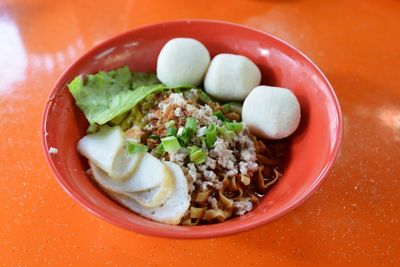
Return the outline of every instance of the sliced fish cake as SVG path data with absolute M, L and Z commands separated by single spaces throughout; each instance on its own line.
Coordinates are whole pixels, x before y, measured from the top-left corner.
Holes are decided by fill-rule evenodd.
M 188 192 L 188 185 L 187 180 L 183 173 L 182 169 L 177 165 L 171 162 L 165 162 L 166 166 L 171 170 L 175 180 L 175 188 L 162 206 L 150 208 L 142 206 L 139 202 L 123 194 L 110 191 L 105 188 L 104 190 L 109 196 L 122 205 L 144 217 L 151 219 L 158 222 L 174 225 L 179 224 L 189 207 L 190 203 L 190 196 Z
M 89 160 L 96 164 L 99 168 L 107 173 L 111 173 L 113 162 L 119 151 L 123 149 L 125 140 L 123 133 L 120 127 L 114 127 L 102 126 L 99 132 L 92 134 L 87 135 L 80 139 L 77 145 L 78 152 Z
M 105 172 L 101 169 L 93 162 L 89 160 L 89 164 L 92 170 L 94 180 L 103 187 L 115 192 L 123 193 L 128 192 L 132 192 L 143 191 L 151 189 L 160 186 L 164 179 L 165 175 L 164 164 L 159 160 L 150 154 L 146 152 L 140 157 L 142 157 L 135 171 L 131 173 L 128 177 L 122 180 L 113 179 Z M 134 154 L 131 156 L 140 156 L 140 154 Z
M 110 178 L 114 179 L 115 180 L 125 180 L 131 176 L 137 169 L 143 158 L 144 154 L 145 153 L 126 154 L 128 153 L 124 150 L 126 149 L 121 149 L 117 154 L 113 161 L 111 170 L 109 174 Z
M 134 192 L 127 194 L 130 197 L 135 200 L 144 207 L 150 207 L 148 208 L 158 207 L 164 204 L 171 194 L 175 189 L 175 179 L 174 175 L 170 169 L 164 162 L 164 177 L 163 181 L 161 185 L 155 188 L 149 190 L 138 192 Z

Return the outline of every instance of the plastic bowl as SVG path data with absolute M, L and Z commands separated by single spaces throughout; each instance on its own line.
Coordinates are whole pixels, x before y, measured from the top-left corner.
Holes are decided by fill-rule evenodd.
M 200 20 L 187 20 L 161 23 L 143 27 L 118 35 L 98 45 L 83 55 L 64 72 L 51 90 L 45 109 L 42 124 L 42 141 L 47 160 L 58 182 L 71 197 L 81 205 L 95 215 L 115 225 L 143 234 L 172 238 L 208 238 L 232 234 L 248 230 L 275 220 L 292 210 L 306 200 L 317 188 L 327 175 L 337 157 L 342 136 L 342 118 L 339 104 L 333 89 L 324 75 L 309 58 L 288 44 L 269 34 L 242 26 L 224 22 Z M 107 70 L 126 65 L 136 71 L 155 71 L 157 57 L 162 46 L 169 40 L 176 37 L 189 37 L 197 39 L 205 45 L 213 56 L 219 53 L 234 53 L 247 56 L 257 64 L 263 75 L 262 84 L 291 88 L 301 103 L 302 120 L 299 129 L 290 138 L 290 152 L 287 165 L 282 178 L 265 196 L 257 207 L 251 212 L 241 217 L 235 218 L 219 224 L 196 226 L 174 226 L 157 223 L 137 215 L 114 202 L 97 187 L 86 174 L 87 161 L 79 155 L 76 148 L 77 141 L 84 135 L 88 124 L 83 114 L 76 106 L 66 86 L 77 75 L 92 73 L 102 70 Z M 48 153 L 51 147 L 59 149 L 57 154 Z

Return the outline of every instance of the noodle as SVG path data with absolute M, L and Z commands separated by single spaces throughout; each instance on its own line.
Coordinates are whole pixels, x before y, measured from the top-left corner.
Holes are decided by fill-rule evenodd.
M 243 191 L 239 182 L 236 182 L 236 177 L 239 176 L 240 178 L 240 175 L 235 175 L 237 176 L 232 177 L 231 182 L 229 186 L 230 189 L 234 192 L 236 196 L 232 198 L 235 200 L 241 199 L 243 195 Z
M 282 146 L 277 145 L 269 146 L 262 141 L 253 136 L 254 146 L 257 153 L 257 159 L 258 167 L 255 173 L 247 175 L 238 174 L 231 177 L 227 177 L 223 168 L 217 164 L 215 168 L 215 172 L 222 184 L 221 188 L 217 190 L 211 188 L 204 192 L 195 190 L 195 197 L 188 214 L 182 221 L 181 225 L 195 225 L 207 223 L 221 222 L 233 216 L 235 211 L 234 201 L 249 202 L 256 204 L 259 202 L 261 196 L 273 185 L 277 182 L 282 175 L 278 170 L 278 164 L 280 151 L 273 151 L 277 149 L 282 151 Z M 208 203 L 211 196 L 217 200 L 217 209 Z M 200 207 L 196 207 L 192 205 L 200 205 Z
M 219 199 L 226 208 L 231 208 L 233 204 L 233 201 L 225 196 L 224 194 L 225 188 L 229 185 L 229 181 L 226 177 L 223 182 L 223 187 L 218 191 Z
M 223 211 L 225 210 L 217 209 L 208 209 L 210 210 L 206 210 L 204 214 L 202 219 L 204 220 L 211 221 L 215 219 L 216 219 L 220 222 L 224 221 L 228 216 L 229 218 L 229 212 Z
M 209 189 L 208 191 L 202 192 L 197 192 L 197 194 L 195 200 L 196 203 L 200 203 L 200 204 L 206 201 L 207 201 L 208 198 L 211 193 L 211 192 Z
M 193 219 L 198 219 L 202 218 L 205 209 L 204 208 L 200 208 L 192 207 L 190 209 L 190 218 Z
M 275 165 L 277 164 L 275 160 L 271 158 L 269 158 L 261 154 L 257 154 L 257 160 L 259 164 L 266 165 Z
M 258 169 L 257 182 L 258 191 L 263 192 L 264 192 L 271 186 L 277 182 L 278 180 L 282 175 L 283 174 L 279 173 L 276 169 L 274 169 L 275 175 L 272 180 L 268 181 L 267 182 L 262 173 L 261 167 Z
M 181 223 L 181 225 L 189 226 L 193 226 L 199 224 L 200 220 L 201 219 L 193 219 L 184 217 L 187 219 L 184 219 Z
M 234 157 L 231 166 L 220 157 L 218 153 L 209 147 L 205 149 L 211 163 L 205 162 L 199 165 L 193 165 L 190 170 L 189 164 L 193 164 L 188 158 L 187 154 L 177 161 L 179 155 L 172 155 L 168 153 L 158 157 L 164 160 L 170 160 L 180 165 L 188 177 L 188 181 L 193 184 L 190 190 L 191 196 L 191 201 L 189 209 L 181 221 L 181 225 L 194 225 L 221 222 L 233 217 L 242 215 L 252 210 L 269 188 L 278 181 L 281 176 L 279 164 L 284 146 L 282 142 L 272 141 L 264 141 L 250 134 L 247 128 L 243 126 L 243 129 L 236 133 L 236 141 L 231 139 L 223 140 L 223 149 L 231 151 L 223 157 Z M 241 122 L 241 115 L 231 110 L 227 113 L 218 102 L 210 102 L 205 105 L 200 104 L 197 98 L 189 98 L 190 93 L 196 94 L 192 90 L 185 95 L 169 92 L 156 94 L 146 102 L 142 104 L 141 114 L 145 114 L 142 122 L 146 125 L 143 129 L 144 135 L 141 139 L 152 150 L 160 145 L 160 138 L 164 138 L 167 133 L 167 122 L 173 121 L 173 127 L 177 129 L 184 128 L 188 117 L 197 117 L 199 128 L 207 128 L 211 122 L 200 122 L 206 116 L 213 116 L 213 112 L 219 111 L 229 122 Z M 211 120 L 213 124 L 218 124 L 221 130 L 225 122 L 221 120 L 217 123 L 209 117 L 205 119 Z M 204 148 L 204 138 L 203 141 L 192 141 L 196 146 Z M 132 116 L 128 116 L 123 123 L 132 126 Z M 149 139 L 149 135 L 158 135 L 158 139 Z M 250 160 L 243 160 L 250 153 Z M 130 132 L 135 136 L 142 132 Z M 143 110 L 143 105 L 146 105 L 147 110 Z M 217 151 L 216 145 L 212 148 Z

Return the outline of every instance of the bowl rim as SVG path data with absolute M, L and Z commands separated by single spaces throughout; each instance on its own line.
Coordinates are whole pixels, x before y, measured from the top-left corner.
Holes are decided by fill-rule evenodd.
M 47 162 L 50 166 L 51 170 L 57 181 L 67 194 L 84 208 L 94 215 L 112 224 L 137 233 L 142 234 L 166 238 L 186 239 L 211 238 L 225 236 L 239 233 L 259 227 L 275 220 L 290 212 L 305 202 L 320 186 L 331 170 L 338 157 L 343 137 L 343 118 L 339 102 L 333 88 L 325 75 L 309 57 L 299 50 L 285 41 L 269 33 L 247 26 L 235 23 L 220 20 L 202 19 L 185 19 L 183 20 L 171 20 L 143 25 L 115 35 L 100 42 L 85 52 L 65 69 L 54 84 L 48 95 L 42 116 L 41 126 L 41 142 Z M 219 229 L 217 233 L 211 229 L 213 225 L 196 226 L 196 229 L 204 231 L 192 231 L 188 232 L 180 231 L 166 231 L 161 229 L 157 230 L 147 228 L 146 226 L 136 225 L 126 221 L 114 220 L 113 216 L 103 211 L 103 209 L 85 200 L 68 185 L 58 170 L 53 161 L 49 152 L 49 148 L 46 137 L 47 136 L 46 129 L 48 114 L 49 114 L 52 100 L 63 87 L 62 86 L 65 80 L 64 76 L 70 72 L 86 58 L 104 46 L 126 36 L 130 35 L 132 32 L 144 30 L 164 25 L 183 24 L 189 24 L 194 23 L 215 25 L 216 24 L 229 26 L 259 33 L 281 43 L 300 55 L 308 62 L 315 72 L 319 74 L 326 85 L 334 103 L 336 114 L 337 123 L 336 134 L 337 138 L 334 143 L 330 158 L 312 184 L 301 193 L 298 198 L 288 203 L 286 207 L 273 216 L 258 220 L 248 224 L 238 224 L 231 228 L 227 228 Z M 194 227 L 192 226 L 177 226 L 180 227 Z

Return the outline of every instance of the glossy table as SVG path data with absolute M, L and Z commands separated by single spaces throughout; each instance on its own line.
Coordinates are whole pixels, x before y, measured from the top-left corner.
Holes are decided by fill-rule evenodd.
M 367 1 L 245 0 L 241 1 L 106 1 L 0 0 L 0 202 L 0 264 L 7 266 L 119 266 L 185 266 L 192 265 L 215 266 L 400 266 L 400 261 L 400 50 L 400 1 Z M 345 122 L 344 140 L 341 153 L 333 171 L 315 194 L 303 205 L 277 221 L 246 233 L 210 240 L 170 240 L 144 236 L 115 227 L 91 215 L 72 200 L 61 188 L 52 176 L 44 158 L 40 142 L 40 124 L 43 107 L 51 86 L 66 67 L 81 54 L 97 43 L 113 35 L 141 25 L 167 20 L 186 18 L 204 18 L 225 20 L 243 24 L 272 33 L 297 47 L 317 63 L 330 80 L 340 100 Z

